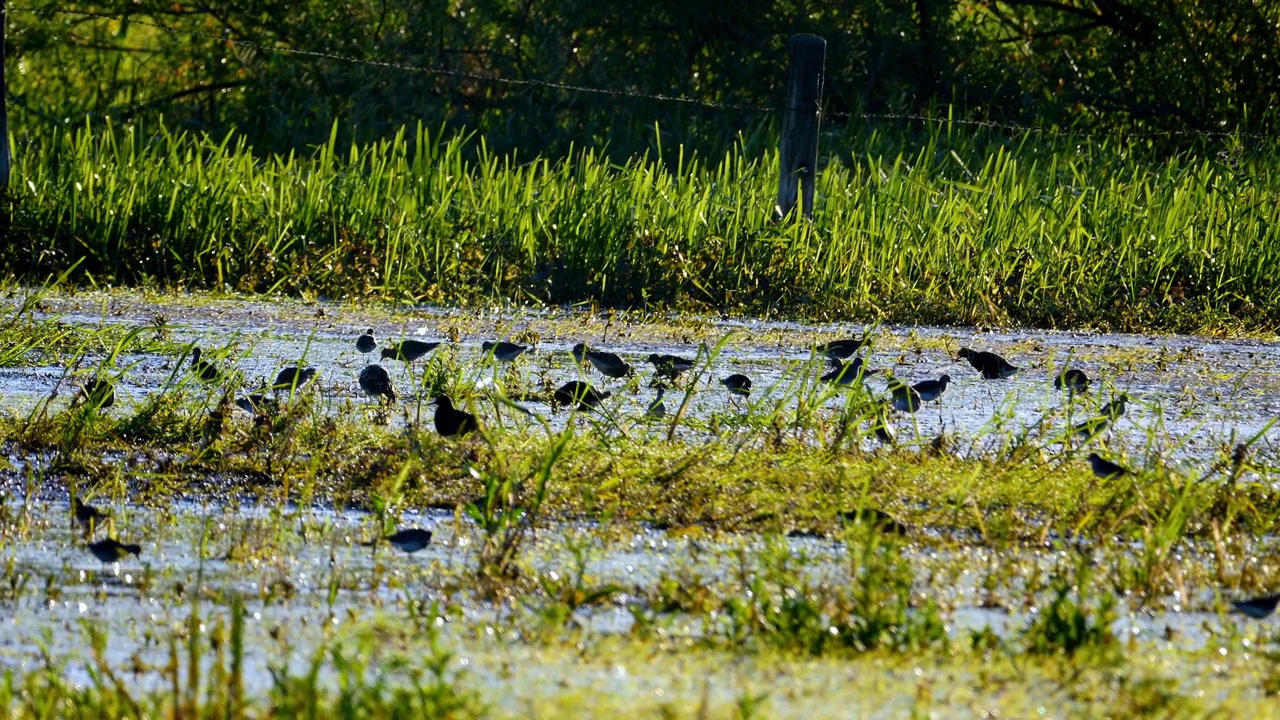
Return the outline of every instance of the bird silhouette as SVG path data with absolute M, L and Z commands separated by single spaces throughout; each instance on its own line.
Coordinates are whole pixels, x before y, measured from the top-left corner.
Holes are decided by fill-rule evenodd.
M 378 348 L 373 328 L 369 328 L 356 339 L 356 348 L 358 352 L 366 354 L 371 353 Z
M 720 384 L 726 388 L 730 394 L 745 397 L 749 397 L 752 385 L 750 378 L 743 374 L 735 373 L 719 380 Z
M 674 355 L 666 354 L 651 353 L 645 360 L 655 367 L 655 376 L 675 381 L 679 376 L 693 368 L 695 364 L 694 360 Z
M 618 355 L 612 352 L 591 350 L 582 343 L 578 343 L 571 350 L 574 357 L 580 364 L 586 361 L 602 374 L 611 378 L 621 378 L 632 374 L 633 368 Z
M 88 544 L 88 548 L 97 559 L 104 563 L 116 563 L 130 553 L 139 557 L 141 548 L 138 544 L 119 543 L 116 539 L 108 537 L 102 540 Z
M 469 413 L 454 407 L 452 400 L 448 395 L 441 394 L 433 401 L 436 406 L 434 414 L 434 424 L 437 431 L 441 436 L 448 437 L 464 435 L 479 429 L 476 417 Z
M 191 360 L 191 370 L 201 381 L 210 382 L 216 381 L 219 377 L 220 373 L 217 367 L 202 357 L 203 353 L 199 346 L 192 349 Z
M 288 366 L 279 371 L 272 386 L 273 390 L 290 390 L 300 388 L 312 379 L 318 373 L 315 367 L 300 368 L 296 366 Z
M 496 359 L 502 362 L 512 362 L 529 349 L 528 347 L 505 341 L 494 342 L 490 341 L 486 341 L 482 343 L 482 351 L 486 353 L 491 352 Z
M 96 507 L 85 503 L 77 496 L 72 503 L 72 511 L 75 521 L 89 530 L 100 521 L 107 519 L 107 514 Z
M 864 377 L 876 374 L 878 370 L 865 368 L 862 358 L 856 358 L 847 362 L 833 359 L 834 369 L 820 377 L 819 381 L 843 385 L 852 385 L 858 382 Z
M 665 417 L 666 413 L 666 408 L 663 399 L 666 388 L 660 385 L 655 399 L 651 402 L 646 411 L 646 417 L 656 419 Z
M 963 347 L 956 353 L 959 358 L 966 359 L 973 368 L 981 373 L 985 379 L 999 379 L 1011 377 L 1018 369 L 996 353 L 985 351 L 976 351 Z
M 432 531 L 416 528 L 411 528 L 398 531 L 384 537 L 384 540 L 405 553 L 410 554 L 420 551 L 428 546 L 432 538 Z
M 1280 603 L 1280 593 L 1271 595 L 1262 596 L 1239 601 L 1232 601 L 1232 604 L 1237 611 L 1251 618 L 1262 619 L 1271 615 Z
M 814 350 L 835 360 L 845 360 L 870 344 L 870 334 L 866 333 L 860 338 L 853 338 L 837 340 L 819 344 L 814 346 Z
M 939 399 L 945 391 L 948 385 L 951 381 L 951 377 L 947 374 L 942 374 L 938 380 L 925 380 L 915 384 L 912 387 L 923 402 L 929 402 Z
M 1122 466 L 1116 463 L 1106 459 L 1094 452 L 1089 454 L 1088 459 L 1094 474 L 1101 479 L 1110 479 L 1128 474 L 1128 470 Z
M 395 359 L 407 363 L 412 363 L 434 350 L 442 343 L 438 342 L 429 342 L 412 339 L 408 339 L 383 348 L 381 352 L 381 359 Z
M 610 391 L 600 392 L 583 381 L 569 381 L 553 392 L 553 404 L 557 406 L 575 406 L 581 410 L 589 410 L 599 405 L 603 400 L 611 395 Z
M 1054 385 L 1056 389 L 1065 390 L 1070 394 L 1082 393 L 1087 392 L 1090 382 L 1088 376 L 1081 370 L 1077 368 L 1066 368 L 1054 378 Z
M 396 394 L 392 385 L 390 377 L 385 368 L 377 364 L 371 364 L 362 369 L 358 377 L 359 384 L 362 390 L 366 395 L 377 398 L 384 399 L 388 402 L 395 402 Z
M 274 414 L 279 408 L 278 401 L 262 393 L 255 393 L 235 399 L 235 405 L 251 415 L 259 415 L 257 414 L 269 415 Z

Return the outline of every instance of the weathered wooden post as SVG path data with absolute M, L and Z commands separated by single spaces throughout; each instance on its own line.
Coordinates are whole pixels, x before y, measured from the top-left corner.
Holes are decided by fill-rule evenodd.
M 5 63 L 5 32 L 7 21 L 7 0 L 0 0 L 0 193 L 4 192 L 9 185 L 11 162 L 8 129 L 7 104 L 7 88 L 4 69 Z
M 826 42 L 823 38 L 810 34 L 792 35 L 788 42 L 789 64 L 787 93 L 781 132 L 779 193 L 776 211 L 780 219 L 791 217 L 797 201 L 798 191 L 803 188 L 803 213 L 806 219 L 812 217 L 814 201 L 819 129 Z

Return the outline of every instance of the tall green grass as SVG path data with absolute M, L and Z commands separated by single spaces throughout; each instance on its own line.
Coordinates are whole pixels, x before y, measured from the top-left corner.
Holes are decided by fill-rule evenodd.
M 1278 206 L 1280 151 L 1227 138 L 1219 150 L 1164 157 L 1128 141 L 940 126 L 916 135 L 850 131 L 823 141 L 829 158 L 819 177 L 817 210 L 812 222 L 775 222 L 776 155 L 732 151 L 716 158 L 686 157 L 667 165 L 640 157 L 620 166 L 585 148 L 562 161 L 491 154 L 480 139 L 407 128 L 390 141 L 341 149 L 335 140 L 308 155 L 258 156 L 243 141 L 131 126 L 40 132 L 21 143 L 14 180 L 14 229 L 4 258 L 11 276 L 32 279 L 84 259 L 78 277 L 100 283 L 181 285 L 247 291 L 455 303 L 498 300 L 543 303 L 573 302 L 915 322 L 1151 329 L 1265 329 L 1280 321 Z

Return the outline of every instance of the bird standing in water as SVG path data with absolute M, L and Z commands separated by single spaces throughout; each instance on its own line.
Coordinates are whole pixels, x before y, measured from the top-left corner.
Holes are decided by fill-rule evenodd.
M 407 363 L 412 363 L 434 350 L 442 343 L 438 342 L 429 342 L 412 339 L 407 339 L 399 343 L 383 348 L 380 359 L 395 359 Z
M 1055 389 L 1065 390 L 1071 395 L 1087 392 L 1090 381 L 1087 375 L 1081 370 L 1077 368 L 1067 368 L 1055 377 L 1054 382 Z
M 838 360 L 833 361 L 834 369 L 819 378 L 821 382 L 833 383 L 846 386 L 855 384 L 862 378 L 880 372 L 874 369 L 865 369 L 862 358 L 855 358 L 854 360 L 846 362 Z
M 694 360 L 668 354 L 651 353 L 645 360 L 655 367 L 655 377 L 665 378 L 674 382 L 681 375 L 694 367 Z
M 966 359 L 973 368 L 981 373 L 984 379 L 1001 379 L 1011 377 L 1019 369 L 997 354 L 986 351 L 976 351 L 963 347 L 956 353 L 959 358 Z
M 483 352 L 493 354 L 494 358 L 502 362 L 512 362 L 528 350 L 528 347 L 505 341 L 494 342 L 490 341 L 486 341 L 481 344 Z
M 730 394 L 742 397 L 749 397 L 751 390 L 752 382 L 748 376 L 740 373 L 735 373 L 723 378 L 719 381 L 728 391 Z
M 437 431 L 443 437 L 453 437 L 466 434 L 478 430 L 478 424 L 475 416 L 462 410 L 455 408 L 451 399 L 448 395 L 441 394 L 433 401 L 436 406 L 434 417 L 434 424 Z
M 371 364 L 362 369 L 358 377 L 359 384 L 363 392 L 369 396 L 382 399 L 389 403 L 396 401 L 396 394 L 392 385 L 390 377 L 385 368 L 377 364 Z
M 666 413 L 666 408 L 663 399 L 666 387 L 659 385 L 657 394 L 655 398 L 648 407 L 646 411 L 646 417 L 654 419 L 659 419 L 665 417 Z
M 129 554 L 140 556 L 141 547 L 137 544 L 119 543 L 115 538 L 108 538 L 88 544 L 88 548 L 98 560 L 106 564 L 117 562 Z
M 938 380 L 927 380 L 917 383 L 912 386 L 923 403 L 939 399 L 945 391 L 952 378 L 947 374 L 943 374 Z
M 216 381 L 219 377 L 220 373 L 217 367 L 202 357 L 202 351 L 198 346 L 192 349 L 191 359 L 191 370 L 201 381 L 210 382 Z
M 1122 466 L 1116 463 L 1106 459 L 1094 452 L 1089 454 L 1088 459 L 1094 474 L 1101 479 L 1110 479 L 1128 474 L 1128 470 Z
M 1238 601 L 1232 601 L 1232 604 L 1237 611 L 1251 618 L 1262 619 L 1271 615 L 1280 603 L 1280 593 Z
M 282 369 L 276 376 L 272 389 L 277 390 L 288 390 L 300 388 L 312 379 L 317 373 L 316 368 L 312 367 L 300 368 L 296 366 L 290 366 Z
M 369 328 L 356 339 L 356 348 L 358 352 L 365 354 L 371 353 L 378 348 L 373 328 Z
M 821 353 L 834 360 L 845 360 L 870 344 L 870 334 L 866 333 L 860 338 L 843 339 L 819 344 L 814 346 L 815 351 Z
M 592 350 L 586 347 L 584 343 L 578 343 L 570 350 L 580 365 L 586 360 L 602 374 L 611 378 L 624 378 L 633 372 L 633 368 L 618 355 L 612 352 Z
M 381 538 L 406 554 L 411 554 L 426 548 L 430 543 L 432 536 L 432 531 L 415 528 L 411 528 L 398 531 Z M 378 540 L 363 543 L 367 546 L 377 545 Z
M 583 381 L 569 381 L 553 392 L 553 406 L 575 406 L 581 410 L 589 410 L 597 406 L 612 393 L 608 391 L 600 392 Z

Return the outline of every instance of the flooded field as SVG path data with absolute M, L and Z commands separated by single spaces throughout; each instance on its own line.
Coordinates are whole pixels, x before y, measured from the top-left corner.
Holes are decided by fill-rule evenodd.
M 416 687 L 419 711 L 448 716 L 614 715 L 639 711 L 665 717 L 895 717 L 968 714 L 1089 716 L 1104 708 L 1156 716 L 1247 711 L 1264 717 L 1277 681 L 1269 656 L 1273 622 L 1233 613 L 1231 602 L 1280 588 L 1274 417 L 1280 409 L 1280 352 L 1272 341 L 742 321 L 559 312 L 409 310 L 389 312 L 334 305 L 175 296 L 81 294 L 9 301 L 10 330 L 68 333 L 7 358 L 0 377 L 7 415 L 0 478 L 0 668 L 19 680 L 43 668 L 73 687 L 178 702 L 189 694 L 277 704 L 306 684 L 332 695 Z M 355 339 L 370 326 L 383 347 L 407 338 L 442 343 L 416 363 L 382 360 L 398 399 L 387 407 L 356 379 L 380 354 L 358 352 Z M 873 373 L 846 386 L 818 380 L 833 368 L 815 344 L 866 334 L 872 343 L 858 355 Z M 434 398 L 445 391 L 476 416 L 483 433 L 443 439 L 433 429 Z M 911 412 L 892 410 L 892 379 L 914 383 L 950 375 L 943 395 Z M 555 406 L 554 389 L 577 379 L 611 394 L 590 411 Z M 619 354 L 635 371 L 613 380 L 572 356 L 576 343 Z M 997 352 L 1020 370 L 991 381 L 955 354 L 962 347 Z M 650 416 L 659 389 L 650 353 L 687 357 L 694 367 L 663 383 L 664 415 Z M 87 411 L 76 393 L 91 376 L 114 381 L 116 403 Z M 263 390 L 284 366 L 316 367 L 316 379 L 293 392 Z M 139 553 L 102 563 L 85 544 L 109 536 L 139 545 Z M 379 538 L 400 527 L 431 530 L 430 544 L 409 554 Z M 507 364 L 480 350 L 482 341 L 526 342 L 531 349 Z M 1053 384 L 1066 366 L 1085 371 L 1091 388 L 1072 397 Z M 281 410 L 251 412 L 234 404 L 255 391 L 277 398 Z M 72 492 L 104 512 L 84 526 L 73 515 Z M 202 383 L 189 356 L 198 345 L 220 379 Z M 1121 463 L 1124 474 L 1091 473 L 1089 452 Z M 736 372 L 752 379 L 749 395 L 732 395 L 720 381 Z M 1123 393 L 1129 400 L 1122 414 L 1104 410 Z

